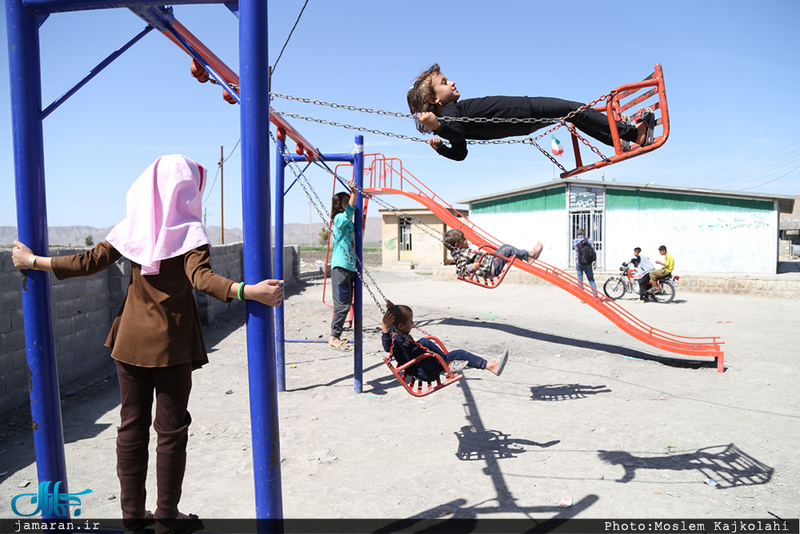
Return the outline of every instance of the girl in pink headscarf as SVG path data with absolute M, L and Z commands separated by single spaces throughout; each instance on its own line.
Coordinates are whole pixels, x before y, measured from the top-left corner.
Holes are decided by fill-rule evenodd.
M 283 296 L 282 280 L 266 280 L 250 285 L 234 282 L 214 273 L 210 266 L 209 241 L 201 222 L 201 199 L 206 180 L 206 169 L 182 155 L 168 155 L 158 159 L 138 178 L 127 193 L 127 216 L 111 231 L 106 240 L 87 252 L 70 256 L 54 257 L 37 256 L 24 244 L 17 241 L 11 255 L 16 268 L 52 271 L 58 279 L 95 274 L 109 267 L 124 256 L 131 261 L 131 279 L 125 300 L 114 321 L 106 343 L 116 364 L 121 396 L 121 420 L 117 440 L 117 468 L 121 489 L 121 506 L 126 532 L 141 533 L 155 521 L 155 533 L 189 532 L 203 528 L 198 516 L 182 514 L 178 509 L 185 468 L 188 430 L 191 419 L 187 407 L 191 386 L 191 372 L 209 362 L 192 291 L 196 289 L 223 301 L 251 299 L 270 306 L 280 306 Z M 157 434 L 157 506 L 154 514 L 146 511 L 145 504 L 149 433 L 154 393 L 156 404 L 153 426 Z

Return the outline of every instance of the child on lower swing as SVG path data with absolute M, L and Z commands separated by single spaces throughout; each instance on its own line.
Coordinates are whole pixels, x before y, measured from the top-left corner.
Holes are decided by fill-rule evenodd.
M 456 262 L 456 268 L 458 275 L 465 278 L 470 276 L 474 273 L 480 278 L 493 279 L 500 274 L 504 267 L 506 262 L 505 258 L 515 257 L 523 261 L 530 263 L 538 259 L 544 247 L 540 240 L 531 250 L 520 249 L 508 244 L 503 244 L 497 250 L 495 256 L 469 247 L 469 243 L 461 230 L 452 229 L 445 232 L 444 241 L 450 250 L 450 254 Z
M 548 124 L 554 123 L 583 107 L 582 103 L 547 97 L 507 96 L 492 96 L 462 100 L 453 80 L 448 80 L 440 71 L 439 64 L 434 64 L 417 78 L 407 94 L 407 100 L 411 113 L 416 114 L 417 129 L 423 133 L 432 133 L 440 137 L 429 139 L 429 145 L 441 155 L 459 162 L 467 157 L 467 140 L 490 140 L 530 134 Z M 569 122 L 588 135 L 609 146 L 614 146 L 607 116 L 594 108 L 588 107 L 568 118 Z M 632 123 L 625 121 L 617 121 L 618 134 L 621 140 L 644 146 L 652 139 L 655 117 L 651 108 L 646 107 L 639 110 Z M 538 122 L 482 122 L 447 120 L 448 117 L 455 118 L 512 119 L 554 119 Z M 441 137 L 451 142 L 449 147 L 444 144 Z
M 452 350 L 446 354 L 434 341 L 425 338 L 415 341 L 410 334 L 411 330 L 414 326 L 413 317 L 413 312 L 410 307 L 403 305 L 394 305 L 391 301 L 387 301 L 387 311 L 383 318 L 381 327 L 383 348 L 386 352 L 390 352 L 400 366 L 427 352 L 439 354 L 449 366 L 452 373 L 457 373 L 466 367 L 490 371 L 497 376 L 502 375 L 510 353 L 506 350 L 496 359 L 490 362 L 463 349 Z M 407 370 L 408 374 L 427 382 L 435 382 L 439 375 L 446 372 L 436 357 L 427 357 Z

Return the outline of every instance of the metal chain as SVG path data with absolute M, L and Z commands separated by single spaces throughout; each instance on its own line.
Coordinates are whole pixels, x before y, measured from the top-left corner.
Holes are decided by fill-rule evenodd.
M 362 132 L 393 137 L 398 139 L 424 143 L 428 143 L 428 139 L 424 138 L 389 132 L 341 123 L 333 121 L 275 110 L 276 113 L 288 118 L 292 118 L 311 122 L 354 130 Z M 529 142 L 528 139 L 500 139 L 496 140 L 468 140 L 467 143 L 476 145 L 495 144 L 521 144 Z
M 383 299 L 383 303 L 377 299 L 362 275 L 357 269 L 356 274 L 360 279 L 380 311 L 385 314 L 384 305 L 387 299 L 360 259 L 356 256 L 354 257 L 348 247 L 342 245 L 343 237 L 333 230 L 329 217 L 322 201 L 302 172 L 298 173 L 293 163 L 288 157 L 285 150 L 281 150 L 281 154 L 287 165 L 295 176 L 298 182 L 320 217 L 331 236 L 335 238 L 347 256 L 349 260 L 358 265 L 374 286 L 377 291 Z M 279 146 L 273 134 L 270 130 L 269 134 L 276 146 Z
M 340 104 L 333 102 L 327 102 L 322 100 L 270 92 L 270 98 L 279 98 L 294 101 L 339 109 L 362 112 L 394 117 L 415 119 L 417 115 L 356 106 Z M 550 118 L 532 118 L 534 117 L 522 118 L 514 117 L 508 118 L 462 117 L 442 116 L 437 118 L 441 121 L 460 122 L 489 123 L 509 123 L 513 124 L 526 123 L 543 123 L 552 124 L 560 119 Z
M 455 248 L 445 242 L 443 232 L 434 228 L 413 215 L 406 213 L 401 209 L 394 206 L 385 200 L 368 192 L 364 189 L 356 185 L 357 191 L 361 193 L 364 198 L 368 198 L 379 204 L 384 208 L 390 211 L 399 218 L 408 220 L 413 224 L 421 229 L 426 233 L 443 244 L 452 251 Z M 323 163 L 314 162 L 335 178 L 343 181 L 345 180 Z
M 388 132 L 335 122 L 322 119 L 295 114 L 276 110 L 275 113 L 279 114 L 285 117 L 308 121 L 326 125 L 360 131 L 361 132 L 382 135 L 410 141 L 428 143 L 427 139 Z
M 534 138 L 515 139 L 479 140 L 468 140 L 466 144 L 481 145 L 506 144 L 532 144 L 543 150 L 534 142 L 544 135 L 560 127 L 565 126 L 585 145 L 603 160 L 608 160 L 601 152 L 578 133 L 572 125 L 567 123 L 572 118 L 579 113 L 603 100 L 610 98 L 614 93 L 610 92 L 582 106 L 559 119 L 519 118 L 452 117 L 439 117 L 440 120 L 456 122 L 495 123 L 532 123 L 557 124 L 556 127 Z M 416 115 L 343 104 L 271 92 L 270 99 L 279 98 L 339 109 L 389 116 L 414 119 Z M 414 136 L 410 136 L 342 123 L 287 112 L 275 111 L 286 117 L 368 133 L 417 142 L 427 143 L 428 139 Z M 564 170 L 563 166 L 555 162 L 560 167 Z

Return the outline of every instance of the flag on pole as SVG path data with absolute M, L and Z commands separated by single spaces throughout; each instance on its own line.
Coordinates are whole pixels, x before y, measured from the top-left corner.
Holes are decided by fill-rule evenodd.
M 551 149 L 554 155 L 559 156 L 563 155 L 564 150 L 559 140 L 553 135 L 551 135 L 552 142 L 551 145 Z

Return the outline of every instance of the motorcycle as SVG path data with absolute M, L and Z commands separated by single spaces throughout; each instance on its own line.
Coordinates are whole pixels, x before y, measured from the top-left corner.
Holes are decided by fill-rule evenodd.
M 640 279 L 637 269 L 628 262 L 623 262 L 620 268 L 620 276 L 610 276 L 604 284 L 603 289 L 605 294 L 611 299 L 616 300 L 623 297 L 626 292 L 632 293 L 638 296 Z M 647 294 L 653 297 L 656 302 L 663 303 L 668 303 L 674 300 L 678 284 L 679 276 L 674 276 L 670 273 L 665 277 L 657 280 L 654 286 L 647 290 Z M 644 282 L 650 286 L 649 279 Z

